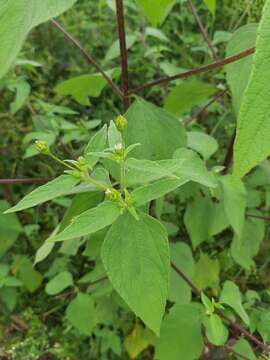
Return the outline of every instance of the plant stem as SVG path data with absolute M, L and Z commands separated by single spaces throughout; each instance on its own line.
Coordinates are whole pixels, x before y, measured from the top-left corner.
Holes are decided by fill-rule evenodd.
M 128 109 L 129 105 L 129 99 L 128 95 L 129 87 L 129 80 L 128 65 L 127 50 L 126 41 L 125 26 L 124 13 L 123 0 L 116 0 L 117 23 L 118 25 L 118 32 L 120 47 L 120 58 L 121 62 L 122 78 L 123 103 L 124 112 Z
M 71 170 L 75 170 L 75 168 L 66 163 L 53 154 L 51 153 L 49 153 L 48 156 L 51 157 L 51 158 L 65 167 L 70 169 Z
M 162 78 L 152 81 L 133 89 L 129 91 L 129 95 L 135 94 L 140 92 L 144 90 L 158 85 L 165 84 L 174 80 L 187 78 L 196 74 L 207 72 L 224 66 L 225 65 L 238 61 L 242 59 L 255 53 L 256 48 L 252 47 L 254 48 L 249 48 L 239 53 L 234 55 L 217 61 L 211 64 L 206 65 L 196 68 L 192 69 L 188 71 L 177 74 L 173 76 L 162 77 Z
M 77 48 L 78 48 L 81 53 L 87 61 L 93 65 L 96 69 L 103 77 L 115 92 L 121 99 L 123 98 L 123 94 L 121 90 L 118 87 L 111 79 L 102 68 L 94 59 L 83 47 L 74 37 L 70 34 L 56 21 L 52 19 L 50 21 L 52 25 L 63 33 L 63 34 L 68 40 L 71 43 Z

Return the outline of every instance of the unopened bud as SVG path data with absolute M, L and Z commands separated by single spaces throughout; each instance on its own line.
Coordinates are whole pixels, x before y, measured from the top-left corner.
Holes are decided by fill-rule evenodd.
M 127 119 L 124 116 L 120 115 L 115 119 L 115 124 L 118 131 L 122 133 L 124 132 L 127 127 L 128 123 Z
M 39 152 L 43 154 L 49 154 L 50 151 L 49 148 L 48 144 L 44 141 L 42 140 L 39 140 L 35 141 L 35 146 L 38 152 Z
M 114 146 L 114 150 L 117 155 L 123 155 L 124 153 L 124 148 L 122 144 L 120 143 L 119 143 Z
M 109 188 L 105 191 L 105 195 L 106 199 L 110 200 L 111 201 L 115 201 L 119 199 L 119 195 L 118 191 L 112 188 L 110 190 Z
M 85 159 L 83 158 L 85 157 L 80 156 L 77 161 L 77 165 L 78 169 L 82 171 L 86 171 L 87 169 L 87 163 Z

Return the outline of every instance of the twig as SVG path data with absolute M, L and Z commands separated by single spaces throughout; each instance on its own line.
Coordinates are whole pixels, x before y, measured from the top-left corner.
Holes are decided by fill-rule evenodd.
M 219 99 L 225 95 L 225 94 L 228 90 L 228 88 L 225 89 L 215 94 L 206 105 L 202 108 L 196 113 L 188 119 L 185 121 L 185 125 L 189 125 L 192 121 L 199 117 L 204 113 L 206 109 Z
M 218 57 L 215 50 L 213 46 L 206 30 L 194 5 L 192 1 L 193 0 L 187 0 L 188 4 L 195 19 L 199 27 L 201 33 L 205 41 L 206 42 L 211 53 L 213 58 L 217 61 Z
M 248 214 L 245 215 L 248 217 L 255 218 L 267 221 L 270 221 L 270 217 L 258 215 Z
M 19 179 L 0 179 L 0 185 L 8 185 L 25 184 L 42 184 L 47 182 L 51 180 L 50 178 L 27 178 L 21 179 L 17 178 Z
M 126 44 L 125 25 L 124 15 L 123 0 L 116 0 L 117 23 L 118 25 L 118 32 L 120 48 L 120 52 L 122 76 L 122 85 L 123 99 L 123 103 L 124 111 L 128 110 L 129 104 L 129 99 L 128 95 L 129 87 L 129 78 L 128 67 L 127 48 Z
M 227 152 L 223 163 L 224 167 L 223 174 L 226 174 L 229 169 L 230 168 L 233 156 L 233 147 L 236 135 L 236 130 L 235 130 L 231 138 L 229 145 L 227 149 Z
M 104 78 L 111 87 L 120 97 L 120 98 L 124 97 L 122 92 L 101 67 L 93 58 L 82 46 L 78 41 L 61 26 L 58 22 L 53 19 L 50 20 L 50 21 L 52 25 L 62 32 L 63 34 L 69 41 L 71 43 L 77 48 L 78 48 L 81 53 L 87 61 L 93 65 L 96 69 Z
M 259 346 L 262 350 L 266 352 L 270 352 L 270 348 L 266 345 L 263 343 L 253 335 L 236 323 L 232 321 L 225 315 L 221 312 L 221 311 L 217 310 L 216 311 L 220 317 L 224 320 L 229 323 L 230 326 L 242 334 L 248 339 Z M 200 296 L 201 292 L 192 282 L 175 264 L 175 263 L 171 262 L 172 267 L 176 272 L 190 287 L 192 291 L 196 296 Z
M 234 55 L 217 61 L 211 64 L 206 65 L 184 72 L 171 76 L 163 77 L 140 86 L 129 91 L 129 95 L 135 94 L 144 90 L 158 85 L 167 83 L 174 80 L 187 78 L 196 74 L 207 72 L 224 66 L 225 65 L 238 61 L 241 59 L 251 55 L 255 53 L 255 47 L 251 48 L 249 48 L 239 53 Z

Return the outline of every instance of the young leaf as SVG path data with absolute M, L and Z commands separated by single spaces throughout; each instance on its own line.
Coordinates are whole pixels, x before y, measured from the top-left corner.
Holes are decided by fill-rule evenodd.
M 241 338 L 234 344 L 233 349 L 234 351 L 250 360 L 256 360 L 256 357 L 248 341 L 243 338 Z M 236 358 L 240 360 L 241 360 L 241 358 L 240 356 Z
M 50 241 L 53 242 L 62 241 L 84 236 L 89 234 L 94 233 L 112 224 L 119 216 L 121 212 L 121 209 L 117 203 L 111 202 L 104 202 L 99 205 L 84 212 L 74 218 L 69 226 L 68 226 L 61 232 L 57 235 L 51 238 Z
M 137 0 L 140 9 L 144 15 L 148 18 L 152 25 L 157 26 L 157 25 L 161 25 L 167 16 L 175 2 L 175 0 Z
M 249 324 L 249 318 L 246 312 L 243 307 L 242 303 L 241 294 L 237 285 L 231 281 L 228 280 L 224 282 L 223 288 L 220 297 L 220 302 L 230 306 L 231 308 L 235 310 L 235 311 L 248 326 Z
M 195 264 L 190 247 L 186 244 L 182 242 L 175 243 L 171 243 L 170 246 L 171 260 L 178 268 L 184 272 L 187 277 L 192 278 L 194 273 L 194 268 Z M 169 292 L 168 296 L 169 300 L 175 302 L 179 304 L 185 304 L 191 302 L 191 291 L 190 287 L 175 271 L 171 266 L 171 272 Z
M 111 121 L 110 124 L 108 131 L 108 140 L 110 148 L 114 148 L 114 146 L 122 143 L 122 140 L 120 132 L 118 131 L 114 122 L 115 121 Z
M 1 1 L 0 8 L 1 27 L 0 40 L 0 51 L 1 55 L 0 62 L 0 78 L 6 73 L 14 61 L 22 46 L 25 39 L 32 28 L 46 21 L 51 18 L 56 17 L 72 6 L 77 0 L 45 0 L 41 1 L 37 0 L 19 0 L 17 1 Z
M 216 90 L 214 86 L 210 85 L 211 84 L 204 83 L 198 80 L 193 80 L 189 81 L 185 81 L 174 87 L 165 100 L 165 109 L 170 112 L 177 116 L 180 116 L 185 113 L 191 111 L 194 106 L 200 105 L 212 95 L 214 94 Z
M 233 229 L 238 236 L 241 237 L 242 232 L 245 219 L 245 211 L 246 207 L 247 195 L 246 190 L 244 184 L 240 181 L 236 183 L 233 183 L 231 176 L 222 176 L 220 180 L 222 187 L 224 206 L 225 213 L 228 220 Z
M 238 114 L 241 104 L 245 89 L 246 89 L 250 75 L 253 61 L 253 56 L 249 56 L 230 64 L 225 67 L 226 73 L 226 78 L 229 85 L 232 93 L 232 97 L 233 107 L 236 114 Z M 243 26 L 238 29 L 234 32 L 232 37 L 228 43 L 226 50 L 226 57 L 232 56 L 254 46 L 255 46 L 258 27 L 258 24 L 254 23 L 250 23 Z
M 46 286 L 45 290 L 48 295 L 55 295 L 61 292 L 71 285 L 73 285 L 73 279 L 71 273 L 67 271 L 62 271 L 48 282 Z
M 161 321 L 164 313 L 168 289 L 169 267 L 169 249 L 166 231 L 162 225 L 155 219 L 143 213 L 139 213 L 139 220 L 134 219 L 127 211 L 113 225 L 107 233 L 102 249 L 102 259 L 110 280 L 113 286 L 138 317 L 140 317 L 150 329 L 159 335 Z
M 142 99 L 137 97 L 135 102 L 131 106 L 126 115 L 128 121 L 128 125 L 125 136 L 127 146 L 137 143 L 142 145 L 134 150 L 133 153 L 134 158 L 156 160 L 171 158 L 175 150 L 186 145 L 186 137 L 184 128 L 177 118 L 164 110 Z M 153 8 L 157 8 L 156 4 Z
M 91 297 L 87 294 L 79 293 L 75 299 L 71 301 L 66 310 L 66 314 L 67 318 L 75 328 L 77 328 L 82 334 L 86 335 L 90 335 L 97 322 L 96 312 L 94 303 Z
M 6 214 L 19 211 L 36 206 L 37 205 L 67 194 L 71 191 L 70 190 L 81 180 L 69 175 L 62 175 L 51 181 L 46 184 L 39 187 L 24 197 L 18 204 L 4 212 L 7 213 Z
M 216 140 L 212 137 L 202 132 L 194 131 L 192 131 L 187 133 L 187 140 L 188 138 L 187 146 L 201 154 L 205 161 L 206 161 L 216 152 L 218 148 L 218 144 Z
M 120 51 L 119 40 L 117 39 L 116 41 L 112 43 L 106 54 L 104 61 L 106 63 L 114 59 L 120 55 Z M 133 34 L 127 34 L 126 37 L 126 47 L 128 51 L 132 46 L 133 46 L 137 39 L 137 36 Z
M 204 321 L 204 325 L 206 330 L 206 335 L 208 339 L 212 344 L 217 346 L 221 346 L 225 344 L 228 338 L 228 330 L 224 324 L 223 323 L 222 319 L 216 314 L 210 314 L 212 315 L 206 317 Z
M 270 44 L 269 40 L 270 34 L 269 22 L 270 14 L 270 1 L 268 0 L 265 3 L 263 13 L 259 27 L 256 45 L 256 52 L 253 63 L 251 75 L 244 95 L 237 122 L 237 131 L 234 149 L 234 157 L 233 176 L 238 179 L 241 178 L 253 168 L 270 155 L 270 129 L 269 114 L 270 110 L 269 93 L 270 89 L 269 76 L 269 62 Z
M 102 151 L 106 148 L 107 142 L 107 125 L 104 125 L 100 130 L 96 132 L 94 136 L 91 138 L 86 147 L 84 151 L 84 157 L 87 163 L 90 167 L 92 167 L 98 162 L 99 158 L 98 156 L 92 155 L 88 155 L 89 152 L 98 152 Z
M 184 305 L 174 305 L 162 323 L 161 334 L 159 340 L 157 338 L 155 358 L 161 360 L 177 360 L 181 359 L 188 360 L 192 360 L 199 359 L 204 347 L 203 339 L 201 331 L 202 311 L 201 307 L 197 304 L 186 304 Z

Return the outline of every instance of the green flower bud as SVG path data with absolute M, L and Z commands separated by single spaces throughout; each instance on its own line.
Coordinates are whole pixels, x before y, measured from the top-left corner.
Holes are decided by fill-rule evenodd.
M 105 192 L 105 195 L 106 199 L 107 199 L 111 201 L 117 201 L 119 199 L 120 195 L 118 191 L 112 188 L 108 188 Z
M 83 171 L 83 172 L 87 170 L 88 166 L 86 160 L 85 161 L 84 157 L 80 156 L 77 161 L 77 164 L 76 164 L 79 170 Z
M 128 123 L 127 119 L 124 116 L 120 115 L 115 119 L 115 123 L 116 127 L 117 128 L 119 132 L 123 133 L 127 127 Z
M 120 142 L 118 145 L 117 143 L 114 147 L 114 151 L 117 155 L 122 156 L 124 155 L 124 148 L 122 144 Z
M 41 140 L 37 140 L 36 142 L 35 140 L 35 146 L 38 152 L 42 153 L 43 154 L 49 154 L 50 152 L 49 146 L 48 145 L 45 141 Z

